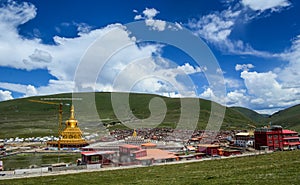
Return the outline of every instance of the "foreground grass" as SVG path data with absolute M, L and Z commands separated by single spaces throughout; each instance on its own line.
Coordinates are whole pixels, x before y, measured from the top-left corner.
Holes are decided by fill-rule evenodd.
M 20 179 L 0 181 L 0 184 L 147 184 L 159 184 L 161 185 L 166 184 L 170 185 L 177 184 L 265 184 L 270 184 L 274 185 L 279 184 L 299 184 L 300 178 L 300 150 L 295 151 L 285 152 L 278 152 L 271 154 L 256 156 L 218 160 L 206 161 L 173 165 L 155 166 L 140 168 L 85 173 L 67 175 Z
M 10 156 L 0 159 L 2 160 L 4 164 L 5 170 L 12 170 L 17 169 L 28 168 L 33 165 L 39 167 L 43 165 L 57 163 L 62 162 L 67 163 L 71 163 L 75 164 L 77 159 L 81 157 L 80 153 L 52 153 L 54 154 L 48 153 L 38 153 L 34 154 L 30 153 L 31 154 L 20 154 L 12 156 Z

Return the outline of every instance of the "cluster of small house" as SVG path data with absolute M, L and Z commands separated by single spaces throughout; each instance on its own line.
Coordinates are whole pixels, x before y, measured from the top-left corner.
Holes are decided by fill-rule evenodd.
M 115 166 L 123 166 L 140 164 L 149 165 L 155 163 L 183 160 L 195 159 L 199 159 L 207 157 L 228 156 L 241 154 L 247 150 L 252 151 L 248 148 L 253 148 L 257 150 L 265 149 L 272 150 L 287 150 L 300 148 L 300 143 L 298 133 L 294 131 L 284 129 L 280 126 L 273 126 L 266 128 L 261 128 L 251 132 L 239 132 L 234 134 L 234 139 L 232 139 L 232 132 L 224 131 L 218 133 L 215 138 L 208 144 L 204 144 L 200 141 L 205 137 L 209 137 L 215 133 L 205 132 L 205 133 L 198 131 L 193 134 L 193 137 L 188 140 L 188 142 L 183 143 L 179 146 L 169 147 L 162 147 L 150 141 L 150 139 L 146 140 L 141 136 L 136 136 L 143 133 L 143 131 L 126 131 L 127 137 L 121 136 L 123 131 L 118 131 L 114 133 L 119 137 L 123 139 L 124 143 L 114 147 L 110 147 L 111 151 L 104 148 L 83 147 L 81 163 L 86 164 L 96 164 Z M 164 134 L 155 130 L 152 134 L 148 134 L 148 136 L 157 136 L 153 138 L 163 138 Z
M 136 165 L 140 164 L 145 165 L 150 165 L 154 163 L 158 163 L 175 161 L 193 159 L 200 159 L 208 155 L 212 156 L 217 155 L 231 155 L 225 151 L 221 150 L 219 145 L 199 145 L 196 149 L 192 149 L 187 153 L 177 152 L 173 152 L 166 150 L 157 148 L 157 145 L 153 143 L 144 143 L 139 146 L 130 144 L 124 144 L 120 146 L 118 151 L 85 151 L 81 152 L 82 158 L 81 164 L 100 164 L 103 166 L 121 166 Z M 235 150 L 236 154 L 240 154 L 240 151 L 236 151 Z

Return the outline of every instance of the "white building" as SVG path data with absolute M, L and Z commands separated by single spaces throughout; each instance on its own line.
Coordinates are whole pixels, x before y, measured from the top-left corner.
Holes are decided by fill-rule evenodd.
M 239 132 L 241 133 L 237 133 L 235 136 L 236 142 L 235 140 L 235 145 L 237 145 L 243 147 L 253 147 L 254 145 L 254 134 L 249 132 Z

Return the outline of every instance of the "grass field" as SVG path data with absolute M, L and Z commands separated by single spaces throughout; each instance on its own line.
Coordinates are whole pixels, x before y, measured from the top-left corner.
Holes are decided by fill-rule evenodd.
M 0 160 L 2 160 L 4 164 L 5 170 L 10 170 L 17 169 L 28 168 L 33 165 L 40 167 L 40 166 L 49 164 L 65 162 L 63 163 L 71 163 L 76 164 L 76 160 L 81 157 L 80 153 L 71 153 L 73 154 L 67 153 L 27 153 L 29 154 L 24 153 L 12 156 L 5 157 Z
M 83 184 L 126 184 L 165 185 L 163 184 L 171 185 L 178 184 L 182 185 L 201 184 L 207 184 L 211 185 L 216 184 L 248 184 L 265 185 L 270 184 L 275 185 L 290 184 L 299 184 L 300 180 L 300 150 L 294 151 L 278 152 L 270 154 L 237 158 L 233 158 L 218 160 L 204 161 L 191 163 L 177 164 L 128 169 L 109 171 L 92 172 L 57 176 L 52 176 L 31 178 L 0 181 L 0 184 Z
M 52 135 L 57 135 L 58 123 L 58 105 L 46 104 L 28 101 L 31 100 L 40 100 L 44 98 L 71 98 L 73 94 L 61 94 L 57 95 L 53 95 L 40 97 L 32 97 L 21 99 L 17 99 L 8 101 L 0 102 L 0 138 L 21 137 L 47 136 Z M 155 97 L 159 97 L 163 99 L 167 107 L 167 111 L 163 121 L 159 127 L 171 127 L 175 128 L 176 124 L 179 120 L 181 112 L 181 100 L 177 98 L 169 98 L 146 94 L 137 94 L 131 93 L 129 99 L 130 107 L 134 116 L 140 119 L 144 119 L 150 117 L 149 104 L 150 100 Z M 110 124 L 109 129 L 122 128 L 126 128 L 124 125 L 111 125 L 111 123 L 119 122 L 114 113 L 111 102 L 111 93 L 96 93 L 94 100 L 97 106 L 97 111 L 104 124 Z M 88 108 L 75 107 L 75 111 L 77 111 L 76 119 L 79 121 L 79 125 L 84 132 L 102 131 L 103 127 L 98 127 L 100 120 L 89 120 L 93 116 L 89 116 L 90 105 L 88 93 L 78 93 L 83 100 L 79 102 L 84 104 Z M 248 124 L 256 124 L 241 113 L 230 108 L 226 108 L 226 112 L 222 127 L 223 129 L 246 128 Z M 209 119 L 211 110 L 211 101 L 200 99 L 194 99 L 200 102 L 200 113 L 197 128 L 204 130 Z M 66 105 L 73 103 L 70 101 L 63 101 L 64 105 L 63 108 L 63 122 L 68 119 L 70 106 Z M 58 101 L 54 101 L 51 103 L 61 103 Z

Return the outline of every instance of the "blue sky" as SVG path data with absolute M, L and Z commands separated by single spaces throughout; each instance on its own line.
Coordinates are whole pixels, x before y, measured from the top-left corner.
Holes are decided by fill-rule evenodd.
M 80 64 L 82 58 L 94 41 L 116 30 L 116 34 L 111 41 L 102 44 L 108 48 L 125 42 L 131 45 L 116 53 L 103 67 L 96 82 L 92 86 L 85 84 L 95 91 L 121 91 L 125 89 L 114 84 L 117 76 L 123 72 L 128 74 L 122 77 L 122 85 L 136 92 L 152 93 L 174 97 L 183 96 L 194 96 L 207 99 L 211 99 L 228 106 L 243 106 L 257 111 L 261 113 L 273 113 L 277 111 L 300 103 L 300 74 L 298 70 L 300 66 L 300 39 L 299 2 L 286 0 L 259 0 L 181 1 L 167 0 L 163 1 L 145 0 L 76 1 L 66 0 L 61 1 L 53 0 L 4 1 L 0 0 L 0 101 L 30 96 L 69 92 L 73 91 L 77 68 Z M 162 32 L 168 29 L 168 23 L 174 23 L 178 29 L 186 28 L 193 34 L 204 41 L 213 53 L 220 67 L 226 89 L 225 94 L 221 96 L 216 93 L 206 78 L 207 64 L 198 65 L 187 53 L 175 47 L 162 43 L 138 43 L 126 28 L 127 24 L 136 21 L 142 21 L 148 28 L 158 32 Z M 188 83 L 184 76 L 190 77 L 192 85 Z M 129 84 L 133 79 L 137 80 L 136 85 Z

